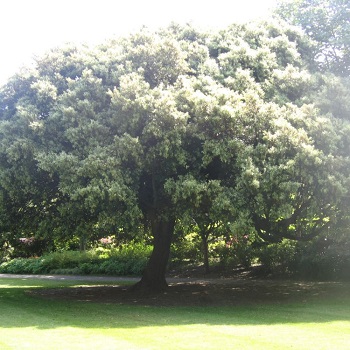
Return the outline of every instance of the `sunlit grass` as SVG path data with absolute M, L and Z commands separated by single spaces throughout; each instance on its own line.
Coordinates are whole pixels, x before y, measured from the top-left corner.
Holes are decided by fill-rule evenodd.
M 77 281 L 23 280 L 0 279 L 0 349 L 187 349 L 350 349 L 350 300 L 348 296 L 334 300 L 324 299 L 310 303 L 301 303 L 285 304 L 281 303 L 244 306 L 210 307 L 157 307 L 134 305 L 126 305 L 40 299 L 40 297 L 28 295 L 27 290 L 33 288 L 51 287 L 58 288 L 97 283 Z

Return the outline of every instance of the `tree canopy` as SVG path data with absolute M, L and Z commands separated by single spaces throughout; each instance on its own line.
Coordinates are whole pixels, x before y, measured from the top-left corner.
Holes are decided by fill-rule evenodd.
M 277 12 L 279 15 L 290 23 L 301 26 L 308 36 L 314 40 L 316 44 L 315 51 L 315 58 L 320 67 L 324 70 L 330 70 L 337 75 L 346 76 L 350 76 L 350 3 L 346 0 L 288 0 L 280 2 Z
M 130 235 L 150 230 L 153 238 L 154 250 L 139 286 L 143 288 L 159 289 L 165 286 L 165 271 L 175 225 L 187 218 L 195 219 L 205 238 L 223 223 L 234 222 L 251 228 L 262 241 L 279 242 L 285 237 L 297 240 L 309 240 L 338 219 L 343 198 L 348 194 L 349 144 L 349 116 L 347 106 L 339 112 L 334 106 L 330 95 L 335 77 L 331 75 L 312 74 L 312 41 L 300 30 L 280 20 L 257 24 L 235 25 L 214 33 L 201 32 L 190 26 L 172 25 L 155 33 L 144 29 L 127 37 L 110 40 L 94 48 L 71 46 L 52 50 L 37 60 L 35 67 L 18 73 L 0 90 L 0 231 L 3 236 L 19 237 L 25 235 L 60 239 L 76 236 L 83 242 L 112 233 L 119 235 Z M 349 93 L 348 86 L 343 84 L 344 96 Z

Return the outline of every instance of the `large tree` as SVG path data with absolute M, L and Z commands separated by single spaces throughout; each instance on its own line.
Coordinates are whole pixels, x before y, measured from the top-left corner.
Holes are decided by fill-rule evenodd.
M 211 228 L 217 228 L 227 221 L 244 220 L 265 240 L 277 241 L 284 237 L 309 238 L 318 233 L 337 210 L 337 186 L 341 190 L 341 170 L 336 161 L 341 143 L 331 141 L 334 136 L 332 119 L 322 115 L 312 104 L 320 82 L 309 74 L 310 61 L 308 39 L 299 31 L 281 21 L 257 25 L 235 25 L 217 33 L 201 33 L 188 26 L 183 27 L 175 25 L 155 33 L 143 30 L 126 38 L 111 40 L 95 48 L 69 47 L 52 51 L 41 58 L 33 69 L 14 76 L 0 92 L 0 129 L 2 140 L 0 152 L 1 232 L 25 232 L 39 234 L 72 235 L 80 238 L 82 244 L 91 237 L 92 232 L 117 233 L 123 230 L 136 231 L 142 227 L 152 233 L 154 249 L 142 278 L 135 288 L 158 290 L 166 287 L 165 273 L 176 221 L 187 216 L 196 220 L 205 243 Z

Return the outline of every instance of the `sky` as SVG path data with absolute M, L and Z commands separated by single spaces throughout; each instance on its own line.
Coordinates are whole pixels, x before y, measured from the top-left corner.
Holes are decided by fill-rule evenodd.
M 166 26 L 173 21 L 179 23 L 190 23 L 200 28 L 222 28 L 234 22 L 245 22 L 267 16 L 270 8 L 276 4 L 277 0 L 176 0 L 172 1 L 162 0 L 21 0 L 0 0 L 0 43 L 1 47 L 0 62 L 0 85 L 4 84 L 8 78 L 17 72 L 23 66 L 29 65 L 35 56 L 39 56 L 50 49 L 64 44 L 68 42 L 96 44 L 116 35 L 121 36 L 137 30 L 143 26 L 155 29 Z

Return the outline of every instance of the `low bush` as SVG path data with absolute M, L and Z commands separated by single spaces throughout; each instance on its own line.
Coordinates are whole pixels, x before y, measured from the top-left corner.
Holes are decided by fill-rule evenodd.
M 2 273 L 27 274 L 37 274 L 45 272 L 43 268 L 41 260 L 37 258 L 15 258 L 15 259 L 5 262 L 0 265 L 0 272 Z
M 230 269 L 238 266 L 242 266 L 246 268 L 250 267 L 253 257 L 253 253 L 251 243 L 247 241 L 243 240 L 231 242 L 222 241 L 220 241 L 214 246 L 213 251 L 218 260 L 221 267 L 225 269 Z
M 0 273 L 29 274 L 54 273 L 59 274 L 95 274 L 118 275 L 140 275 L 145 267 L 152 247 L 142 244 L 135 243 L 135 244 L 124 245 L 117 248 L 96 248 L 85 252 L 73 251 L 56 252 L 45 255 L 39 258 L 17 258 L 0 264 Z
M 297 242 L 286 239 L 279 243 L 274 243 L 266 245 L 260 245 L 256 246 L 254 250 L 254 254 L 262 266 L 262 270 L 267 274 L 290 274 L 295 272 L 293 266 L 295 259 L 297 247 Z
M 311 280 L 350 280 L 350 244 L 347 239 L 337 241 L 328 239 L 321 236 L 309 242 L 297 242 L 288 240 L 284 240 L 280 243 L 271 244 L 260 246 L 255 248 L 255 255 L 261 264 L 260 273 L 275 275 L 293 276 L 299 278 Z
M 332 242 L 327 243 L 327 239 L 319 238 L 316 242 L 306 243 L 299 245 L 294 258 L 290 265 L 290 270 L 296 275 L 302 278 L 320 280 L 350 280 L 350 244 L 348 241 Z
M 171 268 L 179 268 L 185 265 L 190 265 L 196 263 L 203 263 L 203 256 L 200 239 L 197 234 L 189 234 L 174 242 L 171 247 L 171 251 L 170 256 L 171 254 L 170 264 Z

